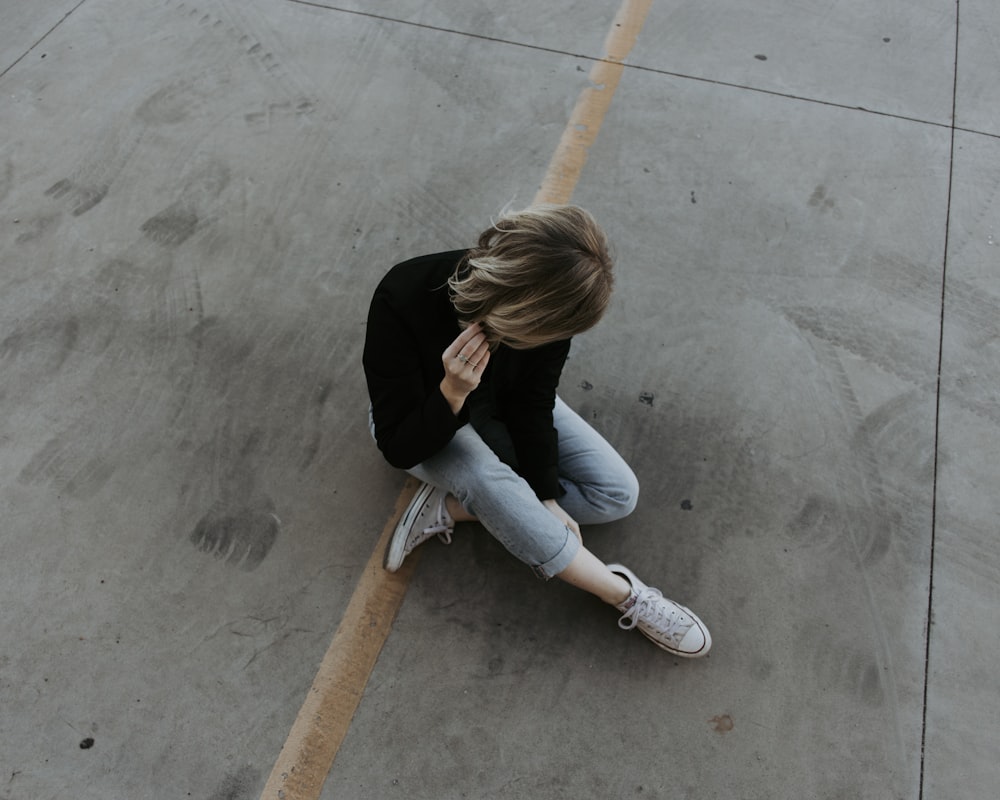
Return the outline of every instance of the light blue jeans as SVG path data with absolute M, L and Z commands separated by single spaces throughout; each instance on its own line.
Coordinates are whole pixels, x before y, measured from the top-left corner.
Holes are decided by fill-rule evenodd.
M 472 408 L 470 423 L 459 429 L 445 448 L 408 471 L 412 476 L 451 493 L 512 555 L 532 567 L 538 577 L 548 580 L 567 567 L 581 547 L 576 535 L 545 507 L 528 484 L 506 461 L 516 463 L 507 429 L 484 409 Z M 566 494 L 555 499 L 568 515 L 582 525 L 599 524 L 623 518 L 635 509 L 639 485 L 633 472 L 611 445 L 557 396 L 554 411 L 554 424 L 559 436 L 559 481 Z

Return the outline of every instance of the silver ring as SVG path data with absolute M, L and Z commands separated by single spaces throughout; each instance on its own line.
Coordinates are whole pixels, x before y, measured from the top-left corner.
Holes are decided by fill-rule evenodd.
M 467 363 L 469 362 L 469 358 L 463 354 L 462 355 L 461 353 L 457 355 L 457 359 L 461 362 L 463 363 Z

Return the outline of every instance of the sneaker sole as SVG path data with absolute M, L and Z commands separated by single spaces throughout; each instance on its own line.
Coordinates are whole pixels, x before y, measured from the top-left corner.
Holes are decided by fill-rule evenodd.
M 652 635 L 643 630 L 642 623 L 636 626 L 639 631 L 643 635 L 654 644 L 665 651 L 679 657 L 690 658 L 699 658 L 707 655 L 711 648 L 712 644 L 711 637 L 707 629 L 697 616 L 685 607 L 675 603 L 680 608 L 695 621 L 695 627 L 702 632 L 704 640 L 703 646 L 698 651 L 682 651 L 667 646 Z
M 396 527 L 386 549 L 383 561 L 383 568 L 390 572 L 396 572 L 406 558 L 405 547 L 407 537 L 417 517 L 423 509 L 430 495 L 434 490 L 434 486 L 424 483 L 414 496 Z

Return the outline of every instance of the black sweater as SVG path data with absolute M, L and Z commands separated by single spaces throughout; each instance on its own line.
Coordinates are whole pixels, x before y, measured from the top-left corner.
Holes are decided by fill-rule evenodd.
M 456 417 L 438 387 L 445 374 L 441 355 L 460 333 L 459 321 L 449 296 L 447 281 L 467 251 L 462 250 L 418 257 L 394 266 L 375 290 L 369 312 L 363 360 L 379 448 L 389 463 L 404 470 L 424 461 L 445 446 L 460 427 L 469 421 L 468 402 Z M 516 451 L 518 473 L 524 477 L 540 499 L 555 499 L 562 494 L 558 481 L 558 441 L 552 418 L 557 384 L 569 351 L 570 339 L 527 350 L 515 350 L 502 344 L 494 351 L 475 395 L 487 392 L 496 417 L 506 424 Z

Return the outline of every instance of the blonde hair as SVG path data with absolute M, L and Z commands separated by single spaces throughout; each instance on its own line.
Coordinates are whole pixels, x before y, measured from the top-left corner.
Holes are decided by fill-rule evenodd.
M 493 346 L 501 342 L 515 348 L 524 349 L 568 338 L 591 328 L 600 320 L 609 303 L 613 287 L 613 262 L 605 234 L 589 213 L 575 206 L 538 205 L 517 213 L 504 213 L 479 236 L 478 245 L 469 252 L 448 283 L 453 304 L 463 325 L 480 322 Z

